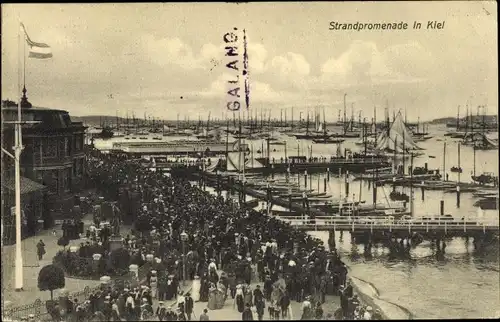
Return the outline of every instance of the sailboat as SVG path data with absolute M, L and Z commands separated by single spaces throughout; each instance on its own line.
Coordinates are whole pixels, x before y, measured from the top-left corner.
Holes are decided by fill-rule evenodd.
M 324 130 L 323 128 L 323 124 L 319 124 L 316 130 L 311 132 L 310 130 L 309 132 L 309 114 L 307 118 L 306 129 L 306 133 L 304 134 L 299 133 L 295 134 L 294 135 L 296 139 L 297 139 L 324 140 L 330 138 L 331 135 L 326 133 L 326 126 Z
M 326 123 L 325 112 L 323 108 L 323 124 L 319 124 L 319 127 L 317 132 L 321 133 L 322 130 L 323 132 L 323 137 L 321 138 L 316 138 L 312 139 L 313 142 L 319 144 L 339 144 L 345 141 L 344 139 L 338 138 L 332 138 L 327 134 Z
M 203 134 L 201 135 L 196 135 L 197 139 L 202 140 L 207 140 L 215 138 L 213 137 L 215 136 L 211 134 L 207 131 L 209 131 L 210 117 L 210 111 L 208 116 L 207 123 L 205 130 L 204 128 L 203 130 Z
M 374 150 L 378 154 L 390 156 L 408 156 L 412 153 L 415 157 L 423 154 L 420 150 L 424 150 L 418 146 L 413 139 L 410 132 L 404 123 L 402 117 L 401 112 L 398 113 L 388 130 L 381 132 L 377 138 L 377 145 Z
M 426 129 L 425 124 L 422 125 L 422 131 L 420 131 L 420 118 L 418 118 L 417 127 L 416 131 L 414 132 L 413 133 L 414 141 L 417 142 L 425 141 L 432 138 Z

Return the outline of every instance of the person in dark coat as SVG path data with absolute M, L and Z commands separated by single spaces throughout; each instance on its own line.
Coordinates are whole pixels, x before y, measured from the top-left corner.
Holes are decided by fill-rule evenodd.
M 177 319 L 177 315 L 173 312 L 171 307 L 168 307 L 167 310 L 165 317 L 165 320 L 168 321 L 176 321 Z
M 185 297 L 184 304 L 184 309 L 188 320 L 191 321 L 191 317 L 193 312 L 194 304 L 193 298 L 191 296 L 189 292 L 187 292 Z
M 45 246 L 44 242 L 40 239 L 40 240 L 37 244 L 37 251 L 38 259 L 41 260 L 42 260 L 43 256 L 46 252 L 45 250 Z
M 316 307 L 315 310 L 315 319 L 318 320 L 322 320 L 323 318 L 323 314 L 324 312 L 320 302 L 318 302 Z
M 186 316 L 182 310 L 178 308 L 177 311 L 177 321 L 187 321 Z
M 205 273 L 205 275 L 202 278 L 200 284 L 200 302 L 208 302 L 209 287 L 209 283 L 208 278 Z
M 281 297 L 279 305 L 281 309 L 282 317 L 284 318 L 288 316 L 288 310 L 290 303 L 290 299 L 289 295 L 287 291 L 285 291 L 282 297 Z
M 242 321 L 253 321 L 253 314 L 251 310 L 251 308 L 249 304 L 248 303 L 245 309 L 242 314 Z
M 203 313 L 200 316 L 200 321 L 208 321 L 210 320 L 208 314 L 208 309 L 204 309 Z
M 156 311 L 156 315 L 159 319 L 159 321 L 165 321 L 166 319 L 167 310 L 164 306 L 164 304 L 161 300 L 159 303 L 159 305 Z
M 254 302 L 261 301 L 259 300 L 264 300 L 264 296 L 260 288 L 260 285 L 257 285 L 255 290 L 253 292 L 254 298 Z
M 256 298 L 255 303 L 255 304 L 257 312 L 259 322 L 260 321 L 262 321 L 264 313 L 265 307 L 265 302 L 263 297 L 261 297 L 257 300 Z

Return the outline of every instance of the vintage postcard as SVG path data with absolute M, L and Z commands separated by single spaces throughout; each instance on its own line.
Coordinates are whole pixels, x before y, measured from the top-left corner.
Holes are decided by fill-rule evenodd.
M 467 319 L 500 317 L 498 174 L 498 32 L 497 2 L 492 1 L 148 3 L 1 4 L 2 84 L 1 244 L 2 321 L 51 321 L 298 320 Z

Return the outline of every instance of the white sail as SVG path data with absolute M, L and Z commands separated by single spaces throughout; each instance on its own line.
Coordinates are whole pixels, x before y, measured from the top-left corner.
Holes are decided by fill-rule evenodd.
M 414 150 L 422 150 L 414 141 L 412 138 L 411 132 L 409 131 L 404 123 L 400 111 L 396 117 L 389 130 L 390 131 L 384 131 L 380 133 L 377 139 L 378 143 L 376 149 L 381 151 L 383 150 L 387 150 L 399 152 L 403 152 L 403 149 L 407 151 Z
M 242 171 L 243 169 L 242 163 L 246 164 L 245 165 L 245 169 L 262 168 L 264 167 L 264 165 L 258 161 L 256 159 L 249 156 L 242 152 L 241 153 L 241 158 L 240 156 L 240 152 L 230 152 L 229 154 L 228 152 L 227 163 L 227 171 Z M 241 159 L 241 163 L 240 165 L 240 161 Z

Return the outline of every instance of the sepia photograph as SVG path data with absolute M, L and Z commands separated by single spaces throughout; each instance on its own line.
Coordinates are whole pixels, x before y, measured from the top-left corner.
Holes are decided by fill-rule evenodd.
M 431 1 L 87 3 L 1 4 L 1 321 L 59 322 L 138 321 L 362 320 L 465 319 L 500 318 L 500 263 L 498 119 L 498 21 L 496 1 Z

